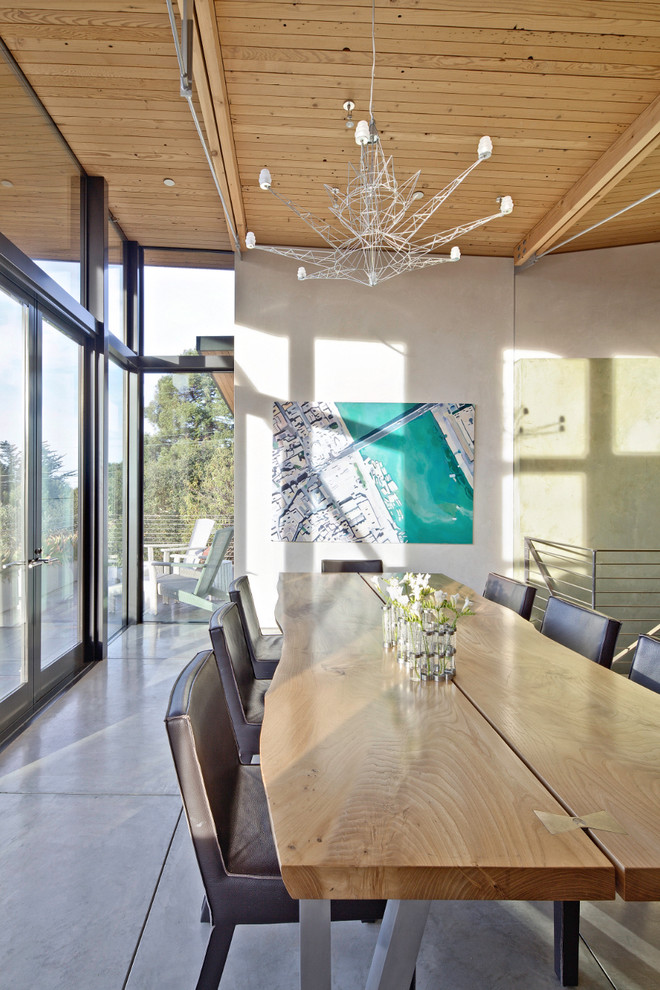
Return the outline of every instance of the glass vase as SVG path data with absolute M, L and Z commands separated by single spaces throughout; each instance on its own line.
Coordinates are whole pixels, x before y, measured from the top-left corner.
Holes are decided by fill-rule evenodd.
M 443 656 L 444 668 L 443 675 L 445 679 L 450 680 L 455 676 L 456 670 L 456 629 L 449 624 L 445 624 L 443 634 L 442 652 Z
M 389 649 L 395 645 L 395 621 L 394 608 L 390 603 L 382 606 L 381 612 L 382 620 L 382 639 L 384 648 Z
M 401 613 L 399 613 L 396 620 L 396 651 L 397 661 L 401 664 L 406 664 L 408 661 L 409 647 L 409 625 L 405 616 Z

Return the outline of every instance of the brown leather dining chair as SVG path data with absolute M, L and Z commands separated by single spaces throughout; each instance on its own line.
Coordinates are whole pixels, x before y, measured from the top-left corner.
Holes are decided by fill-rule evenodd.
M 504 606 L 516 612 L 525 619 L 530 619 L 536 593 L 536 588 L 520 581 L 491 572 L 488 575 L 483 595 L 484 598 Z
M 383 573 L 383 565 L 381 560 L 374 559 L 350 560 L 339 560 L 323 559 L 321 562 L 321 573 L 359 572 L 370 573 Z
M 217 665 L 212 650 L 197 654 L 179 675 L 172 690 L 165 719 L 166 727 L 186 816 L 205 892 L 201 921 L 211 921 L 212 928 L 196 990 L 217 990 L 223 971 L 236 925 L 272 924 L 299 921 L 299 903 L 288 895 L 281 877 L 259 765 L 243 765 L 239 759 L 231 721 Z M 373 921 L 382 918 L 385 901 L 336 900 L 331 905 L 331 920 Z
M 660 694 L 660 640 L 645 634 L 640 634 L 629 674 L 629 679 L 646 687 L 655 692 Z
M 248 764 L 259 751 L 259 743 L 264 710 L 264 696 L 271 683 L 270 679 L 256 679 L 254 673 L 242 624 L 236 603 L 228 602 L 218 608 L 211 617 L 209 624 L 210 636 L 239 751 L 241 761 Z
M 230 600 L 236 604 L 242 624 L 255 677 L 259 679 L 272 678 L 281 656 L 283 638 L 281 634 L 263 634 L 257 614 L 249 582 L 247 575 L 241 575 L 232 582 L 229 591 Z
M 621 625 L 619 621 L 589 608 L 552 596 L 548 600 L 540 632 L 544 635 L 595 662 L 609 668 L 612 662 L 615 645 Z

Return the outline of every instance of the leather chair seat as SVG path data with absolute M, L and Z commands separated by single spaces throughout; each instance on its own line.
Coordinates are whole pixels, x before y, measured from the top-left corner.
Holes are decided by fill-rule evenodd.
M 270 679 L 256 679 L 238 607 L 235 603 L 229 602 L 219 607 L 212 615 L 209 624 L 209 631 L 242 763 L 249 763 L 259 751 L 259 742 L 264 711 L 264 696 L 271 683 Z
M 256 680 L 247 688 L 244 703 L 246 718 L 248 722 L 259 723 L 263 722 L 264 708 L 264 698 L 267 690 L 270 685 L 270 681 Z
M 262 662 L 277 659 L 281 656 L 283 641 L 283 636 L 280 634 L 260 634 L 259 638 L 253 643 L 254 653 L 257 661 Z
M 281 634 L 263 634 L 260 625 L 249 582 L 247 575 L 241 575 L 232 582 L 229 591 L 229 598 L 237 607 L 254 674 L 257 679 L 270 679 L 273 675 L 282 653 L 283 638 Z
M 196 990 L 216 990 L 220 982 L 236 925 L 290 923 L 299 921 L 299 903 L 288 894 L 281 877 L 259 765 L 242 765 L 218 666 L 213 651 L 199 652 L 178 677 L 172 690 L 165 721 L 189 829 L 205 892 L 201 918 L 213 925 Z M 373 921 L 382 918 L 386 902 L 380 900 L 339 900 L 331 902 L 331 919 Z
M 228 873 L 240 875 L 249 874 L 261 877 L 280 877 L 280 869 L 271 829 L 266 797 L 259 766 L 240 766 L 235 780 L 228 835 L 220 840 Z

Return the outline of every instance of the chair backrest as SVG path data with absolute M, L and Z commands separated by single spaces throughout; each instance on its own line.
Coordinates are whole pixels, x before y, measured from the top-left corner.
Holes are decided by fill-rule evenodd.
M 660 694 L 660 640 L 643 634 L 638 637 L 638 641 L 629 674 L 630 679 Z
M 583 606 L 552 596 L 548 600 L 540 632 L 551 639 L 600 664 L 610 668 L 615 646 L 621 623 L 617 620 Z
M 247 575 L 241 575 L 233 581 L 229 590 L 230 599 L 237 605 L 245 634 L 249 651 L 253 661 L 256 656 L 256 646 L 262 634 L 260 625 Z
M 370 559 L 356 560 L 337 560 L 323 559 L 321 562 L 321 572 L 326 573 L 352 572 L 383 573 L 383 565 L 381 560 Z
M 193 529 L 189 542 L 188 547 L 183 556 L 182 563 L 194 563 L 198 561 L 199 555 L 207 546 L 215 521 L 214 519 L 202 518 L 198 518 L 195 523 Z
M 488 574 L 483 596 L 487 599 L 509 608 L 529 621 L 536 593 L 536 588 L 519 581 L 492 572 Z
M 205 598 L 214 591 L 214 584 L 218 570 L 231 541 L 234 531 L 233 527 L 224 527 L 216 532 L 193 593 L 196 597 Z
M 231 824 L 231 799 L 239 761 L 229 714 L 213 652 L 209 650 L 198 653 L 177 678 L 170 696 L 165 722 L 185 811 L 197 859 L 209 902 L 213 886 L 226 875 L 224 850 L 228 848 Z
M 227 702 L 234 725 L 245 722 L 248 708 L 250 691 L 255 679 L 253 668 L 237 605 L 232 602 L 226 602 L 213 612 L 209 624 L 209 630 L 213 647 L 220 672 Z

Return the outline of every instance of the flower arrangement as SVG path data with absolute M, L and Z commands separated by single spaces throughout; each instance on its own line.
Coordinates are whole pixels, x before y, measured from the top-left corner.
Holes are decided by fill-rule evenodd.
M 451 595 L 431 587 L 429 574 L 406 573 L 401 579 L 393 577 L 385 581 L 388 602 L 383 608 L 383 643 L 387 648 L 396 646 L 397 660 L 409 667 L 413 680 L 438 680 L 442 677 L 452 679 L 455 673 L 456 629 L 459 618 L 474 614 L 469 598 L 465 597 L 462 603 L 459 594 Z
M 401 579 L 394 577 L 385 581 L 389 603 L 398 607 L 409 621 L 422 622 L 422 613 L 426 610 L 433 612 L 439 624 L 449 624 L 455 631 L 459 617 L 475 614 L 471 608 L 472 603 L 466 596 L 460 606 L 460 594 L 447 595 L 445 591 L 433 589 L 430 584 L 430 574 L 417 574 L 408 572 Z

